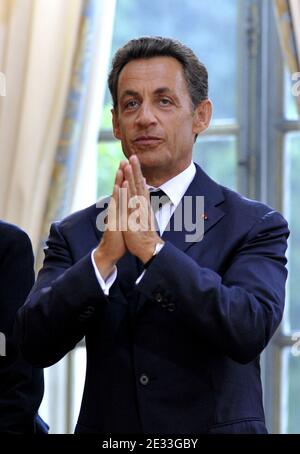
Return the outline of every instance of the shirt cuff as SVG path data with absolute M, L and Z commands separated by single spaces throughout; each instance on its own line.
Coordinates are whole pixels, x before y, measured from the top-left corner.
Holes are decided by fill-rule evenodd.
M 146 272 L 146 270 L 144 270 L 140 276 L 136 279 L 135 284 L 138 285 L 140 281 L 141 281 L 143 277 Z
M 162 248 L 164 247 L 165 243 L 160 243 L 162 244 L 157 244 L 156 250 L 156 254 L 151 258 L 153 258 L 157 255 L 158 255 Z M 138 285 L 144 276 L 146 272 L 146 269 L 145 269 L 140 276 L 136 279 L 135 284 Z
M 98 282 L 105 295 L 107 296 L 109 295 L 109 291 L 111 287 L 115 281 L 117 277 L 117 268 L 115 265 L 112 271 L 105 281 L 101 275 L 97 266 L 95 262 L 94 255 L 96 249 L 94 249 L 91 254 L 91 259 L 95 273 Z

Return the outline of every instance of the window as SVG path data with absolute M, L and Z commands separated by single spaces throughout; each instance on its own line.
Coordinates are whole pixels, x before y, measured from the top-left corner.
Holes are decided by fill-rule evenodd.
M 194 148 L 194 158 L 213 179 L 250 197 L 258 199 L 283 212 L 289 221 L 292 232 L 289 242 L 289 278 L 287 288 L 287 304 L 284 320 L 262 358 L 262 366 L 266 417 L 269 431 L 273 433 L 299 433 L 300 407 L 300 354 L 300 346 L 295 345 L 300 337 L 300 305 L 297 282 L 300 270 L 300 237 L 295 232 L 300 232 L 300 127 L 295 101 L 291 93 L 291 79 L 284 69 L 274 17 L 272 3 L 259 0 L 197 0 L 151 0 L 117 0 L 112 53 L 131 38 L 143 35 L 161 35 L 177 38 L 192 48 L 209 69 L 210 95 L 214 105 L 213 121 L 209 130 L 199 137 Z M 100 128 L 98 150 L 98 196 L 110 194 L 116 169 L 123 156 L 120 144 L 114 139 L 111 128 L 111 102 L 108 90 L 105 97 L 105 105 Z M 67 365 L 67 379 L 66 405 L 69 415 L 67 431 L 72 431 L 78 414 L 84 378 L 85 353 L 80 345 L 69 357 Z M 298 332 L 298 339 L 292 338 Z
M 291 95 L 290 78 L 284 70 L 275 22 L 272 3 L 255 0 L 187 1 L 183 10 L 181 1 L 118 0 L 114 29 L 113 52 L 130 38 L 146 34 L 170 36 L 181 40 L 192 48 L 209 69 L 210 95 L 214 105 L 213 123 L 209 130 L 198 138 L 194 148 L 194 160 L 202 166 L 207 173 L 220 183 L 239 191 L 247 196 L 261 200 L 284 213 L 288 219 L 292 230 L 299 231 L 300 223 L 299 209 L 300 137 L 299 126 L 295 101 Z M 263 358 L 262 364 L 264 383 L 266 416 L 270 432 L 292 433 L 296 431 L 296 422 L 300 417 L 300 399 L 298 373 L 300 361 L 291 354 L 292 334 L 300 328 L 300 313 L 297 290 L 297 278 L 300 268 L 298 253 L 300 240 L 292 233 L 290 240 L 288 293 L 284 322 Z M 110 114 L 110 98 L 107 92 L 105 110 L 102 118 L 98 153 L 99 162 L 98 185 L 98 196 L 109 193 L 115 169 L 122 155 L 120 144 L 112 137 Z
M 284 209 L 286 218 L 288 219 L 291 232 L 289 240 L 288 263 L 289 274 L 287 286 L 287 293 L 286 310 L 282 329 L 281 344 L 292 343 L 288 348 L 283 346 L 283 376 L 287 379 L 282 381 L 282 392 L 283 400 L 282 405 L 286 407 L 287 411 L 286 416 L 282 422 L 282 430 L 287 433 L 295 434 L 299 432 L 300 408 L 300 347 L 299 343 L 300 335 L 300 301 L 299 294 L 300 248 L 300 178 L 300 125 L 298 121 L 298 131 L 296 131 L 297 124 L 293 123 L 292 119 L 296 112 L 296 104 L 294 99 L 290 99 L 286 111 L 287 127 L 291 128 L 291 131 L 286 133 L 284 139 L 284 163 L 285 175 L 284 198 Z M 290 83 L 286 85 L 286 93 L 289 98 L 290 92 Z
M 299 379 L 300 365 L 300 347 L 299 343 L 300 335 L 300 304 L 298 286 L 300 267 L 299 253 L 300 247 L 300 209 L 300 123 L 295 98 L 292 94 L 292 79 L 283 63 L 273 19 L 268 34 L 265 38 L 271 48 L 269 62 L 269 77 L 265 86 L 267 97 L 268 108 L 267 112 L 268 120 L 266 146 L 269 150 L 265 152 L 270 158 L 266 158 L 270 171 L 267 179 L 268 191 L 268 202 L 283 212 L 289 223 L 291 234 L 289 239 L 288 260 L 288 270 L 289 274 L 287 284 L 286 306 L 283 321 L 268 350 L 266 361 L 267 376 L 265 382 L 266 409 L 270 428 L 276 433 L 283 433 L 292 434 L 299 433 L 300 407 L 300 383 Z

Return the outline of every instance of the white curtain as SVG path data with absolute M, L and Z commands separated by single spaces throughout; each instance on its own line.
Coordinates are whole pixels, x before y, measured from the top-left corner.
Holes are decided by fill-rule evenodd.
M 96 196 L 97 168 L 97 152 L 96 150 L 99 132 L 101 114 L 104 103 L 104 97 L 107 84 L 107 79 L 110 61 L 111 47 L 116 0 L 102 0 L 102 2 L 98 1 L 98 25 L 94 47 L 93 57 L 94 59 L 92 68 L 85 109 L 84 121 L 81 132 L 80 154 L 80 158 L 78 163 L 77 176 L 74 181 L 74 187 L 71 211 L 76 211 L 95 203 Z
M 292 19 L 293 21 L 295 38 L 297 55 L 298 57 L 298 67 L 300 72 L 300 0 L 290 0 L 290 7 Z
M 277 21 L 278 31 L 283 54 L 285 60 L 293 81 L 295 75 L 298 81 L 298 74 L 300 71 L 300 0 L 274 0 L 275 13 Z M 295 98 L 299 114 L 300 114 L 300 99 L 298 95 Z
M 17 224 L 26 230 L 36 247 L 38 241 L 49 183 L 60 130 L 72 67 L 72 63 L 83 0 L 0 0 L 0 70 L 6 76 L 6 96 L 0 99 L 0 217 Z
M 79 52 L 76 53 L 74 62 L 75 79 L 78 69 L 78 61 L 88 69 L 85 90 L 79 82 L 78 95 L 85 93 L 86 98 L 80 108 L 80 116 L 73 122 L 69 123 L 69 102 L 66 107 L 65 124 L 69 125 L 66 143 L 62 143 L 62 138 L 58 145 L 45 217 L 43 221 L 42 237 L 48 234 L 50 222 L 54 220 L 52 216 L 61 215 L 65 210 L 72 211 L 96 202 L 96 153 L 101 114 L 107 78 L 113 28 L 115 5 L 115 0 L 86 0 L 82 18 L 84 26 L 81 30 L 81 38 L 88 46 L 78 42 Z M 45 370 L 45 393 L 40 412 L 41 416 L 47 421 L 50 426 L 51 433 L 68 433 L 73 432 L 80 406 L 85 372 L 85 349 L 81 347 L 68 355 L 57 364 Z M 77 177 L 73 175 L 73 171 L 68 173 L 68 161 L 77 160 Z M 67 191 L 73 195 L 72 207 L 64 200 Z M 66 175 L 72 175 L 70 185 L 65 182 Z M 89 49 L 81 55 L 80 48 Z M 92 55 L 92 61 L 90 66 L 90 55 Z M 66 136 L 62 130 L 62 137 Z M 87 32 L 90 27 L 92 32 Z M 78 37 L 80 41 L 80 32 Z
M 87 0 L 0 0 L 0 82 L 6 81 L 6 96 L 0 96 L 0 218 L 17 224 L 27 231 L 37 252 L 46 209 L 50 183 L 64 120 L 76 50 L 78 46 L 83 9 Z M 110 54 L 115 5 L 116 0 L 97 0 L 95 11 L 97 25 L 92 46 L 93 61 L 87 84 L 87 94 L 80 134 L 80 146 L 76 178 L 71 182 L 74 187 L 73 210 L 94 202 L 96 194 L 96 147 Z M 42 415 L 50 425 L 52 433 L 64 433 L 72 431 L 78 414 L 84 377 L 84 371 L 81 358 L 79 368 L 75 359 L 78 355 L 74 352 L 52 367 L 45 370 L 45 394 L 40 411 Z

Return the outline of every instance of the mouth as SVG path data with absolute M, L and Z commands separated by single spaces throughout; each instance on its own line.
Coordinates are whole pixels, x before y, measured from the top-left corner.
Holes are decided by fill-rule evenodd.
M 135 139 L 134 139 L 133 143 L 137 146 L 146 147 L 144 146 L 151 147 L 156 146 L 162 142 L 162 138 L 154 136 L 140 136 Z

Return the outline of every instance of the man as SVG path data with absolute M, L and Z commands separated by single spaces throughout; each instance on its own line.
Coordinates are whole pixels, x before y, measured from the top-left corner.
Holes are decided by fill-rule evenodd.
M 17 311 L 23 304 L 34 282 L 33 255 L 30 240 L 24 232 L 12 225 L 0 221 L 0 349 L 1 353 L 0 358 L 0 433 L 24 434 L 43 432 L 47 430 L 46 426 L 37 413 L 43 394 L 43 378 L 42 371 L 34 368 L 26 362 L 22 357 L 13 334 L 13 325 Z
M 36 366 L 49 366 L 59 360 L 85 336 L 87 353 L 86 381 L 76 433 L 266 433 L 261 390 L 259 355 L 266 346 L 280 322 L 283 310 L 286 274 L 285 250 L 288 228 L 282 216 L 263 204 L 246 199 L 211 180 L 191 159 L 195 137 L 208 127 L 211 116 L 211 104 L 207 92 L 207 71 L 190 49 L 178 42 L 162 38 L 141 38 L 131 41 L 116 53 L 109 79 L 109 85 L 113 100 L 113 126 L 115 136 L 121 140 L 124 153 L 128 160 L 120 163 L 106 220 L 106 230 L 102 233 L 103 211 L 93 206 L 52 225 L 44 265 L 26 304 L 19 313 L 19 329 L 22 347 L 28 360 Z M 187 241 L 187 228 L 177 229 L 174 221 L 184 195 L 193 199 L 204 196 L 204 212 L 195 221 L 204 223 L 205 234 L 202 240 Z M 161 236 L 152 227 L 154 214 L 143 216 L 150 206 L 148 189 L 155 191 L 159 188 L 165 192 L 168 201 L 155 214 Z M 141 206 L 139 222 L 133 223 L 137 196 Z M 183 217 L 192 213 L 183 211 Z

